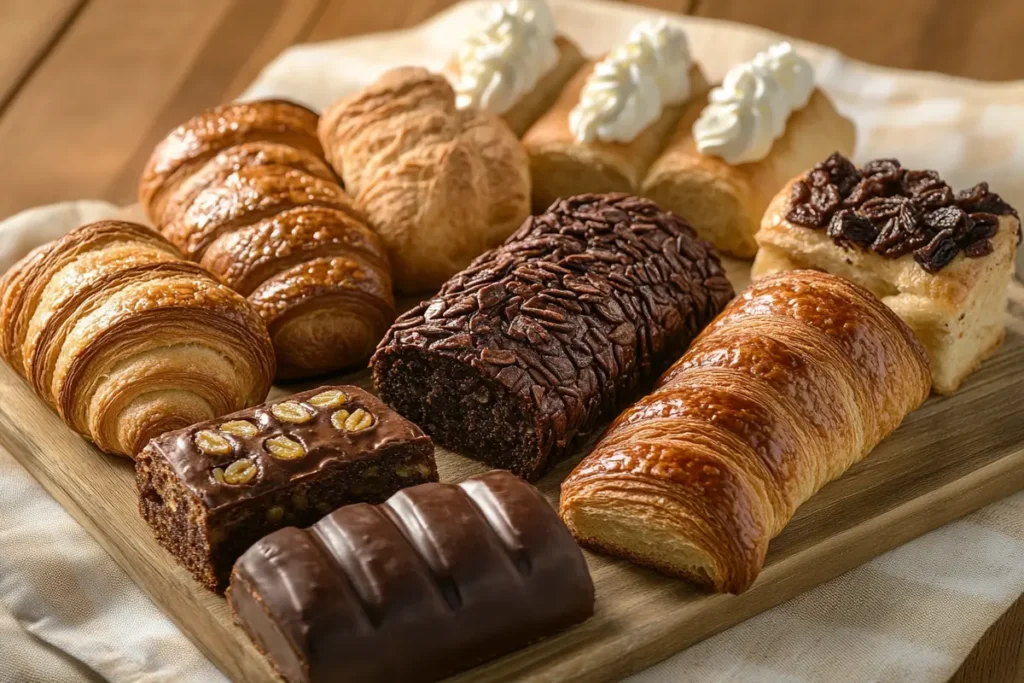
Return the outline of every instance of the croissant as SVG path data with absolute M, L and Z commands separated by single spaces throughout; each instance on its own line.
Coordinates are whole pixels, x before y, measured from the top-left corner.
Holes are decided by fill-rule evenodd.
M 622 413 L 595 448 L 564 481 L 561 492 L 561 516 L 581 544 L 725 592 L 739 593 L 750 587 L 763 565 L 769 541 L 785 527 L 801 503 L 864 457 L 927 397 L 931 386 L 928 357 L 908 327 L 868 291 L 838 277 L 807 270 L 775 274 L 756 283 L 734 300 L 662 377 L 655 391 Z
M 152 221 L 188 258 L 198 262 L 252 302 L 264 320 L 274 341 L 279 378 L 305 377 L 337 370 L 366 359 L 395 316 L 390 269 L 382 242 L 368 227 L 326 162 L 316 134 L 318 115 L 296 104 L 275 100 L 224 106 L 203 113 L 174 130 L 154 151 L 140 183 L 140 200 Z
M 264 324 L 251 305 L 197 265 L 183 260 L 173 245 L 152 230 L 133 223 L 106 221 L 83 226 L 29 254 L 0 279 L 0 354 L 69 425 L 106 452 L 134 456 L 153 436 L 260 403 L 268 393 L 274 373 L 274 352 Z
M 530 181 L 527 155 L 511 130 L 494 114 L 474 109 L 457 110 L 454 91 L 445 78 L 421 68 L 407 67 L 386 72 L 377 82 L 329 107 L 320 119 L 319 130 L 327 157 L 385 245 L 393 265 L 396 290 L 407 293 L 435 290 L 479 254 L 503 242 L 530 213 Z

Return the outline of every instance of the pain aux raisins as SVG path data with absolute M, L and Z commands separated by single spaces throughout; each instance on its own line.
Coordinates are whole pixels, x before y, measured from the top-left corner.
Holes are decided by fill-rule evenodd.
M 927 272 L 937 273 L 962 252 L 969 258 L 980 258 L 992 253 L 991 238 L 995 235 L 1002 215 L 1018 215 L 1016 210 L 982 183 L 957 193 L 933 170 L 907 170 L 896 159 L 880 159 L 869 162 L 859 169 L 841 154 L 835 152 L 792 186 L 786 217 L 793 224 L 813 229 L 822 229 L 839 246 L 868 250 L 888 258 L 898 258 L 908 254 Z

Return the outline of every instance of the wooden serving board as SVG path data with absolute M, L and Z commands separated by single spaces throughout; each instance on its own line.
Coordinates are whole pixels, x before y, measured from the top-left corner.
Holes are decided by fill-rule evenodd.
M 764 571 L 751 589 L 740 596 L 710 595 L 627 563 L 586 553 L 597 588 L 596 616 L 573 629 L 456 677 L 457 681 L 610 681 L 628 675 L 859 565 L 873 557 L 978 508 L 1024 488 L 1024 285 L 1014 280 L 1010 288 L 1010 313 L 1005 343 L 954 397 L 932 397 L 866 459 L 801 506 L 791 524 L 772 542 Z M 127 460 L 102 454 L 70 431 L 13 370 L 0 363 L 0 441 L 96 539 L 151 598 L 227 676 L 247 683 L 272 679 L 272 671 L 241 630 L 232 623 L 224 600 L 198 586 L 154 540 L 137 511 L 132 465 Z M 487 468 L 440 448 L 437 453 L 442 481 L 457 481 Z M 554 505 L 560 483 L 586 449 L 560 464 L 538 484 Z M 747 281 L 747 264 L 730 264 L 730 276 L 738 291 Z M 339 379 L 368 387 L 367 371 Z M 273 389 L 278 397 L 323 382 Z

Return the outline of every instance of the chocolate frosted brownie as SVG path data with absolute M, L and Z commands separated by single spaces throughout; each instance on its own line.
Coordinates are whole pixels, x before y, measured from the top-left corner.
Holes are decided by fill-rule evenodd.
M 352 505 L 337 510 L 307 530 L 286 527 L 257 542 L 236 562 L 227 596 L 235 617 L 287 682 L 433 681 L 521 647 L 585 619 L 593 613 L 594 587 L 581 552 L 551 507 L 533 487 L 507 472 L 494 471 L 455 485 L 433 483 L 405 489 L 380 506 Z
M 556 202 L 545 214 L 529 218 L 502 246 L 477 258 L 466 270 L 449 280 L 436 295 L 400 317 L 388 332 L 372 360 L 374 381 L 382 398 L 446 446 L 533 480 L 540 476 L 581 435 L 615 413 L 639 381 L 665 368 L 734 295 L 712 246 L 698 238 L 686 220 L 662 211 L 652 202 L 623 194 L 583 195 Z
M 219 592 L 226 587 L 231 567 L 238 556 L 263 535 L 287 525 L 307 526 L 337 507 L 353 502 L 382 502 L 402 487 L 438 480 L 431 439 L 370 394 L 352 385 L 319 388 L 167 434 L 152 440 L 136 460 L 136 474 L 141 513 L 159 540 L 204 586 Z

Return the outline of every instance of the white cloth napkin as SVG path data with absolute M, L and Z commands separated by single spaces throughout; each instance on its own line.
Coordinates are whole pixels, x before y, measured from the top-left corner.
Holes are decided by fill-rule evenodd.
M 948 679 L 991 623 L 1024 591 L 1024 493 L 1019 493 L 903 546 L 630 678 L 633 683 L 748 681 L 866 681 L 935 682 Z M 219 683 L 225 679 L 140 591 L 114 562 L 9 454 L 0 449 L 0 681 L 122 681 Z M 1024 116 L 1024 83 L 996 85 L 882 69 L 852 62 L 827 49 L 799 44 L 816 64 L 819 82 L 859 127 L 858 159 L 896 155 L 909 165 L 939 168 L 957 187 L 985 179 L 1011 201 L 1024 206 L 1024 178 L 1013 174 L 1024 162 L 1024 134 L 1015 129 Z M 265 70 L 244 97 L 285 96 L 319 106 L 370 81 L 389 66 L 416 62 L 437 68 L 476 16 L 480 6 L 460 5 L 411 31 L 291 48 Z M 89 201 L 33 209 L 0 223 L 0 272 L 34 246 L 83 223 L 114 215 L 113 205 Z M 603 52 L 635 22 L 658 13 L 614 4 L 554 0 L 558 25 L 591 53 Z M 681 18 L 694 52 L 714 79 L 734 61 L 748 57 L 777 37 L 763 30 L 706 20 Z

